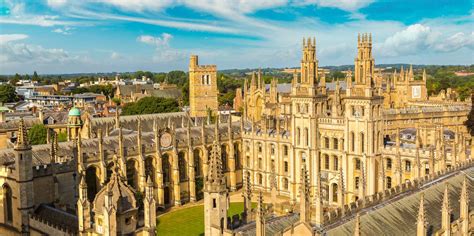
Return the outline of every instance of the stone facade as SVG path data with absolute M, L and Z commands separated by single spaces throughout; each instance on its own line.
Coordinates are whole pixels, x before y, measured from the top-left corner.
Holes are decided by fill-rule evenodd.
M 209 110 L 214 114 L 216 114 L 218 107 L 218 102 L 217 95 L 218 97 L 217 82 L 217 67 L 214 65 L 199 65 L 198 60 L 198 56 L 192 55 L 190 59 L 189 70 L 189 92 L 190 114 L 193 117 L 206 117 Z

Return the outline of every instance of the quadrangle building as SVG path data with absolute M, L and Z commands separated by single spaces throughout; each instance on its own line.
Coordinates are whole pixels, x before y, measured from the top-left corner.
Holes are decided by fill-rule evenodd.
M 49 144 L 30 146 L 26 137 L 27 130 L 22 119 L 18 123 L 17 140 L 13 147 L 0 150 L 0 231 L 10 235 L 60 235 L 79 234 L 83 235 L 154 234 L 156 210 L 198 201 L 205 196 L 223 196 L 213 192 L 236 191 L 252 182 L 252 191 L 268 192 L 287 200 L 289 206 L 304 200 L 301 189 L 307 189 L 307 197 L 320 199 L 309 204 L 307 209 L 318 209 L 314 221 L 321 222 L 327 212 L 367 197 L 471 161 L 474 154 L 474 141 L 464 124 L 472 107 L 471 103 L 451 100 L 430 100 L 426 87 L 427 74 L 423 71 L 418 81 L 412 67 L 389 76 L 381 74 L 375 67 L 371 35 L 363 34 L 358 37 L 353 73 L 349 70 L 342 81 L 326 82 L 325 73 L 319 73 L 315 39 L 304 39 L 300 69 L 295 69 L 292 84 L 265 83 L 260 72 L 253 74 L 237 92 L 236 101 L 241 114 L 219 115 L 216 65 L 198 65 L 198 56 L 191 56 L 189 71 L 190 99 L 190 112 L 184 112 L 128 116 L 119 116 L 108 118 L 94 118 L 74 107 L 69 112 L 67 131 L 70 142 L 57 143 L 57 134 L 51 129 Z M 144 207 L 139 209 L 138 196 L 144 200 Z M 216 165 L 221 167 L 222 174 L 216 171 Z M 221 199 L 219 206 L 225 205 L 225 199 Z M 212 182 L 220 176 L 226 179 Z M 214 235 L 211 230 L 205 232 Z

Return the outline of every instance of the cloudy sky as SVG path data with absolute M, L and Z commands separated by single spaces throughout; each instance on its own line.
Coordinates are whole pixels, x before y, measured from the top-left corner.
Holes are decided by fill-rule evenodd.
M 41 74 L 48 73 L 101 72 L 148 70 L 157 72 L 176 69 L 187 70 L 189 54 L 199 54 L 201 63 L 217 64 L 219 69 L 269 67 L 289 67 L 298 65 L 301 52 L 302 37 L 316 37 L 318 58 L 321 65 L 335 65 L 352 64 L 355 53 L 358 32 L 372 32 L 376 63 L 451 64 L 474 64 L 474 13 L 471 0 L 26 0 L 22 1 L 0 0 L 0 74 L 31 73 L 36 70 Z

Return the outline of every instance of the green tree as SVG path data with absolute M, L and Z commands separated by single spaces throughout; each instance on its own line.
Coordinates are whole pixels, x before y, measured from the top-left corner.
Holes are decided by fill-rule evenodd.
M 32 78 L 34 81 L 38 81 L 40 79 L 36 71 L 35 70 Z
M 47 129 L 45 125 L 41 124 L 36 124 L 32 126 L 28 132 L 28 136 L 30 143 L 30 144 L 34 145 L 45 144 L 47 141 Z
M 122 115 L 129 115 L 146 114 L 161 113 L 172 112 L 176 112 L 180 110 L 178 104 L 177 100 L 169 98 L 153 97 L 145 97 L 136 102 L 128 103 L 122 108 Z
M 22 79 L 21 74 L 20 76 L 17 72 L 14 77 L 11 79 L 10 79 L 9 83 L 14 86 Z
M 0 102 L 3 103 L 11 102 L 15 102 L 19 100 L 19 98 L 13 86 L 9 84 L 3 84 L 5 85 L 0 85 Z
M 59 132 L 57 138 L 58 138 L 58 142 L 66 142 L 67 140 L 67 133 L 65 132 Z

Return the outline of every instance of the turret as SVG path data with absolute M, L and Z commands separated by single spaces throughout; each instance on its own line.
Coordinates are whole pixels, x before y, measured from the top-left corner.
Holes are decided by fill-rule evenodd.
M 442 208 L 441 225 L 441 229 L 445 232 L 444 235 L 452 235 L 450 234 L 451 230 L 451 209 L 449 199 L 449 187 L 448 183 L 446 183 L 443 197 Z
M 147 236 L 151 236 L 155 235 L 156 223 L 156 203 L 154 197 L 154 188 L 153 183 L 149 175 L 147 179 L 147 184 L 145 192 L 144 207 L 144 235 Z
M 427 232 L 427 225 L 425 217 L 424 202 L 424 195 L 422 192 L 420 195 L 420 199 L 418 215 L 417 222 L 417 236 L 426 236 Z

